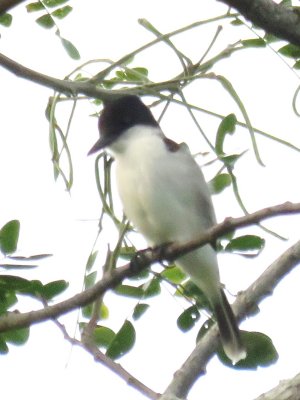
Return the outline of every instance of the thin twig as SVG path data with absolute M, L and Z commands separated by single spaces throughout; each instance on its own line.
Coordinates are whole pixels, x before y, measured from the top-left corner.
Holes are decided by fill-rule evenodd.
M 70 336 L 67 330 L 63 324 L 56 319 L 53 321 L 60 330 L 67 341 L 74 346 L 78 346 L 80 347 L 92 355 L 95 361 L 103 365 L 108 368 L 128 384 L 150 399 L 155 400 L 159 398 L 159 394 L 156 393 L 140 381 L 119 364 L 107 356 L 102 352 L 98 348 L 88 336 L 86 331 L 82 338 L 82 341 Z

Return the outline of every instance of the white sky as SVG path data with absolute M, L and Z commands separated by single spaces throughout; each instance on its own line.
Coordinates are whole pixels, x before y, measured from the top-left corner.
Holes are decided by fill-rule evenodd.
M 86 260 L 96 237 L 99 201 L 94 181 L 94 160 L 85 156 L 98 135 L 96 119 L 88 116 L 95 110 L 91 106 L 79 104 L 72 126 L 70 143 L 75 165 L 75 183 L 70 196 L 66 193 L 61 181 L 54 183 L 48 140 L 48 127 L 44 112 L 51 91 L 22 80 L 0 68 L 1 91 L 0 102 L 1 111 L 0 164 L 2 193 L 0 199 L 0 225 L 17 218 L 21 220 L 20 255 L 48 252 L 55 255 L 34 271 L 24 272 L 24 278 L 46 281 L 65 279 L 70 282 L 70 288 L 64 296 L 73 294 L 81 288 Z M 141 395 L 104 368 L 95 364 L 89 355 L 69 345 L 55 326 L 49 322 L 32 328 L 29 343 L 19 348 L 11 346 L 9 355 L 0 358 L 2 377 L 2 393 L 10 393 L 11 398 L 51 399 L 55 396 L 79 399 L 83 396 L 97 398 L 105 393 L 106 399 L 114 399 L 121 394 L 123 400 L 142 399 Z M 77 46 L 84 61 L 96 58 L 117 58 L 154 38 L 138 24 L 136 19 L 144 17 L 164 33 L 198 20 L 214 16 L 227 10 L 218 2 L 189 0 L 184 3 L 169 1 L 140 2 L 136 0 L 101 2 L 92 0 L 85 2 L 73 1 L 74 10 L 64 22 L 59 23 L 61 34 Z M 189 399 L 216 399 L 221 393 L 223 398 L 250 400 L 298 372 L 300 352 L 298 312 L 300 271 L 295 269 L 279 286 L 272 297 L 262 302 L 261 313 L 242 324 L 243 328 L 261 331 L 270 335 L 280 355 L 279 361 L 273 366 L 253 372 L 235 372 L 223 366 L 215 359 L 208 365 L 207 374 L 193 388 Z M 298 121 L 291 109 L 292 97 L 299 80 L 271 50 L 247 50 L 217 65 L 215 72 L 222 74 L 230 80 L 245 103 L 254 126 L 300 146 Z M 132 374 L 156 391 L 163 391 L 178 368 L 192 350 L 198 327 L 187 334 L 180 333 L 174 324 L 183 307 L 169 294 L 167 286 L 162 299 L 154 299 L 148 313 L 137 325 L 138 337 L 135 349 L 120 361 Z M 257 139 L 266 168 L 258 167 L 250 150 L 240 162 L 239 176 L 241 193 L 250 211 L 288 200 L 299 201 L 298 173 L 299 155 L 265 139 Z M 79 64 L 66 55 L 54 33 L 42 29 L 34 23 L 34 15 L 28 15 L 22 6 L 13 11 L 14 23 L 10 29 L 1 28 L 1 52 L 27 66 L 55 77 L 63 77 Z M 290 239 L 284 243 L 253 228 L 267 239 L 267 245 L 261 256 L 253 260 L 228 255 L 220 257 L 221 278 L 232 293 L 247 287 L 270 263 L 299 238 L 299 216 L 275 219 L 267 225 Z M 220 113 L 239 112 L 215 81 L 203 80 L 187 91 L 188 99 Z M 203 140 L 195 142 L 196 130 L 184 109 L 174 107 L 163 121 L 162 126 L 167 136 L 180 141 L 186 140 L 195 151 L 208 151 Z M 135 66 L 149 67 L 153 80 L 166 79 L 180 71 L 180 65 L 165 44 L 136 58 Z M 176 38 L 176 44 L 195 61 L 200 58 L 215 33 L 215 26 Z M 135 302 L 120 298 L 118 302 L 109 294 L 106 302 L 113 305 L 108 325 L 117 330 L 131 312 Z M 242 215 L 229 191 L 225 195 L 213 197 L 220 222 L 227 215 Z M 237 135 L 229 140 L 231 152 L 250 148 L 249 134 L 239 129 Z M 227 26 L 214 49 L 219 49 L 238 40 L 237 30 Z M 214 134 L 219 122 L 199 114 L 199 121 L 208 133 Z M 26 299 L 18 305 L 20 311 L 41 306 Z M 76 314 L 62 318 L 72 333 L 76 322 Z M 240 29 L 245 37 L 251 37 L 251 31 Z M 216 171 L 205 169 L 209 180 Z M 108 226 L 102 239 L 106 240 L 111 230 Z

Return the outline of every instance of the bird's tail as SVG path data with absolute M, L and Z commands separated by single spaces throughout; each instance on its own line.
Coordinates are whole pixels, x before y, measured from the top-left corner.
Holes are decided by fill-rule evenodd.
M 229 359 L 235 364 L 246 357 L 246 352 L 245 348 L 242 343 L 240 336 L 240 332 L 234 315 L 230 305 L 222 289 L 220 292 L 220 301 L 214 305 L 214 315 L 216 319 L 219 329 L 221 341 L 224 351 Z

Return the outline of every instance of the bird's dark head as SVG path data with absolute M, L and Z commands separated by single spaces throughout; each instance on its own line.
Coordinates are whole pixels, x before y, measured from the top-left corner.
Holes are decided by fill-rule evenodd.
M 110 145 L 122 135 L 125 131 L 134 126 L 139 125 L 145 125 L 157 127 L 158 124 L 152 114 L 148 107 L 144 105 L 140 98 L 134 95 L 125 95 L 113 100 L 105 101 L 103 110 L 99 118 L 99 127 L 100 137 L 88 154 L 94 153 Z

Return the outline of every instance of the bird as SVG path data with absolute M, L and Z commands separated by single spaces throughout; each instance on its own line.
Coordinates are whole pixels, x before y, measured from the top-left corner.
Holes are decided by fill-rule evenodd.
M 186 143 L 179 144 L 165 136 L 149 107 L 147 107 L 137 95 L 126 94 L 103 102 L 104 106 L 99 118 L 99 139 L 89 151 L 88 155 L 107 149 L 114 159 L 116 164 L 115 170 L 117 187 L 126 217 L 145 238 L 149 246 L 154 247 L 169 243 L 183 244 L 195 239 L 217 223 L 209 189 L 201 169 L 194 159 Z M 201 247 L 177 258 L 175 262 L 191 279 L 194 284 L 203 292 L 209 303 L 218 326 L 223 350 L 233 365 L 246 357 L 246 352 L 235 317 L 221 285 L 216 250 L 212 244 L 206 244 Z

